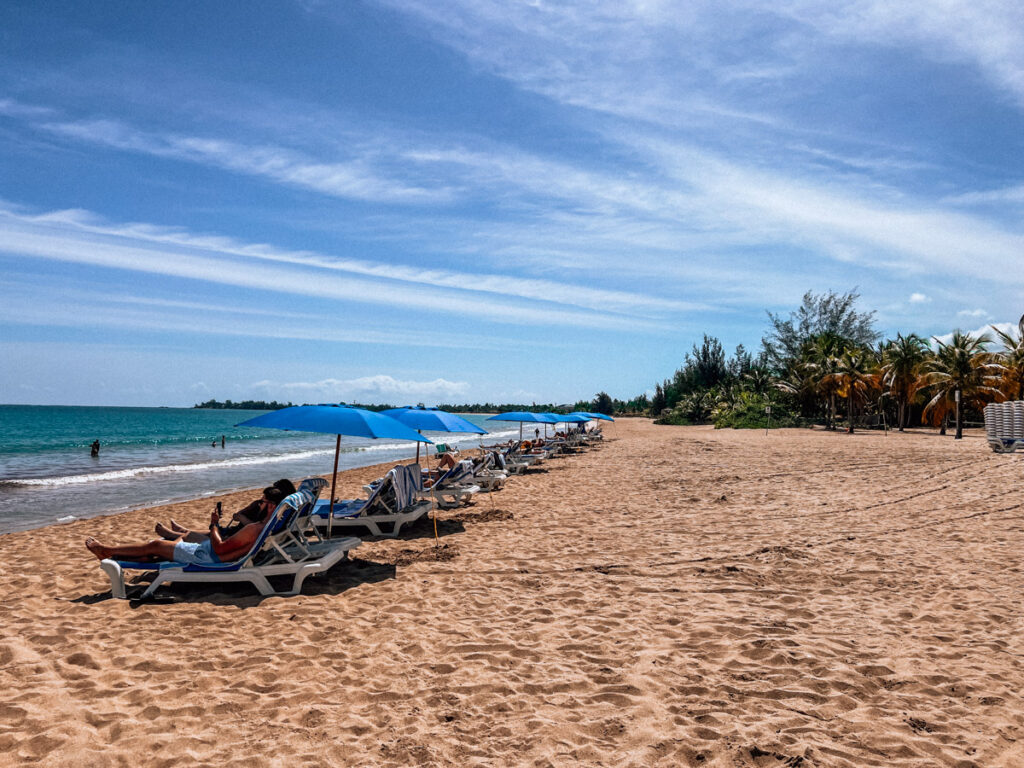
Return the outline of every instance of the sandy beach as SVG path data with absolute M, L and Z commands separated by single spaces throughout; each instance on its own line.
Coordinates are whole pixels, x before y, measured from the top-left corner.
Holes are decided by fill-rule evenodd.
M 435 549 L 431 525 L 419 525 L 396 541 L 368 541 L 326 576 L 309 578 L 300 597 L 262 599 L 248 586 L 166 588 L 149 602 L 110 600 L 108 581 L 81 542 L 88 534 L 115 544 L 150 539 L 153 521 L 169 517 L 199 524 L 208 518 L 211 499 L 0 536 L 0 766 L 531 766 L 1024 766 L 1022 575 L 1021 457 L 993 455 L 976 435 L 958 442 L 929 433 L 844 435 L 807 430 L 759 432 L 657 426 L 628 418 L 608 427 L 606 444 L 583 455 L 558 460 L 461 510 L 439 513 L 441 549 Z M 381 468 L 347 471 L 339 480 L 341 495 L 354 496 Z M 228 511 L 251 499 L 249 492 L 222 498 Z

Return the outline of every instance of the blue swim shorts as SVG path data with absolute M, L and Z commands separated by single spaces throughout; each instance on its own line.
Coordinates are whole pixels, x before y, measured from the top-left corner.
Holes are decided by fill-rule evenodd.
M 178 542 L 174 548 L 174 560 L 181 563 L 203 565 L 211 565 L 221 562 L 213 552 L 211 542 L 207 540 L 200 543 L 182 542 Z

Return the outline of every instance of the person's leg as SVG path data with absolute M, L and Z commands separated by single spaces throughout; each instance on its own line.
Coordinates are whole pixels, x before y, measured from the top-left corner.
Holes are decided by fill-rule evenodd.
M 197 531 L 192 531 L 175 524 L 174 528 L 168 528 L 160 523 L 157 523 L 155 527 L 156 533 L 166 540 L 176 541 L 181 540 L 193 543 L 201 543 L 209 538 L 209 534 Z
M 156 557 L 169 561 L 174 561 L 174 548 L 177 542 L 160 539 L 150 541 L 144 544 L 115 547 L 109 547 L 101 544 L 92 537 L 86 539 L 86 547 L 99 559 L 132 559 L 148 557 Z

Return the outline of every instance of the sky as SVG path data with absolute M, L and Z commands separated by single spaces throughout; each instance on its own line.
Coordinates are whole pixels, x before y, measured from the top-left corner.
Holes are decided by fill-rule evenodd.
M 1015 0 L 667 1 L 430 0 L 76 3 L 8 0 L 0 12 L 0 403 L 188 406 L 207 399 L 274 399 L 298 402 L 574 402 L 602 391 L 627 400 L 672 374 L 704 332 L 756 351 L 772 313 L 794 311 L 805 292 L 857 290 L 883 333 L 941 334 L 1014 323 L 1024 309 L 1024 5 Z

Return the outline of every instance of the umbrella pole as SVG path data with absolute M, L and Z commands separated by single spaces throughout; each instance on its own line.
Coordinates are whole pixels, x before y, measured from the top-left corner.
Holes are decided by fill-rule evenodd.
M 336 487 L 336 483 L 340 448 L 340 441 L 341 435 L 339 434 L 336 439 L 336 451 L 334 461 L 331 490 L 331 495 L 327 531 L 327 537 L 330 538 L 332 531 L 333 513 Z

